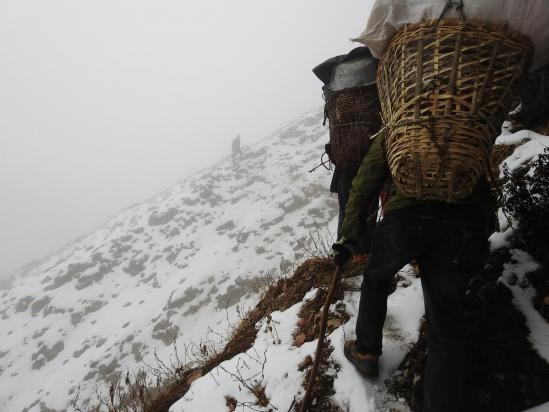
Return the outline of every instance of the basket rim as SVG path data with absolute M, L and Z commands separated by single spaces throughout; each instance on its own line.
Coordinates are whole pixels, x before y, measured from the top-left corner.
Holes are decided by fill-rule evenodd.
M 393 37 L 393 38 L 406 32 L 423 28 L 430 28 L 438 23 L 438 27 L 455 27 L 462 26 L 466 29 L 471 29 L 479 31 L 494 32 L 498 32 L 509 36 L 516 39 L 517 41 L 532 44 L 530 38 L 517 31 L 509 30 L 509 29 L 506 23 L 497 24 L 493 23 L 488 23 L 478 20 L 467 20 L 463 21 L 457 18 L 443 18 L 441 19 L 428 19 L 413 23 L 408 23 L 401 28 Z
M 437 44 L 440 38 L 450 38 L 463 32 L 466 36 L 469 32 L 473 37 L 477 37 L 483 41 L 488 40 L 487 45 L 494 42 L 506 44 L 507 47 L 523 54 L 520 66 L 527 72 L 534 50 L 533 44 L 529 38 L 518 32 L 509 30 L 506 24 L 494 24 L 471 20 L 465 21 L 455 18 L 445 18 L 441 19 L 429 19 L 414 23 L 409 23 L 404 26 L 393 36 L 381 57 L 378 67 L 377 76 L 380 102 L 390 86 L 388 80 L 383 78 L 387 66 L 400 55 L 401 49 L 406 50 L 423 39 L 426 48 Z M 411 99 L 403 105 L 409 106 L 422 97 L 417 95 L 415 100 Z M 383 124 L 388 125 L 387 120 L 384 113 Z M 398 109 L 392 107 L 392 111 L 401 111 L 405 108 Z M 434 47 L 434 55 L 437 56 L 437 47 Z M 451 100 L 455 100 L 458 96 L 453 96 Z M 382 113 L 384 109 L 382 100 Z M 464 106 L 468 104 L 463 101 Z M 401 64 L 397 60 L 397 65 Z
M 463 21 L 457 18 L 447 18 L 437 19 L 435 18 L 413 23 L 409 23 L 400 28 L 393 36 L 387 45 L 380 59 L 377 72 L 377 77 L 382 70 L 383 65 L 382 63 L 387 57 L 387 51 L 393 47 L 394 41 L 397 37 L 405 36 L 411 32 L 420 30 L 431 29 L 437 24 L 439 28 L 449 28 L 462 27 L 464 32 L 471 31 L 479 31 L 488 33 L 492 33 L 496 32 L 509 38 L 509 40 L 516 42 L 529 49 L 529 54 L 533 53 L 534 47 L 530 38 L 516 31 L 509 30 L 506 24 L 496 24 L 488 23 L 476 20 L 467 20 Z
M 329 96 L 332 96 L 337 94 L 341 94 L 345 92 L 351 92 L 356 90 L 365 89 L 375 89 L 377 93 L 377 80 L 376 82 L 371 84 L 365 85 L 361 85 L 349 87 L 338 90 L 333 90 L 327 87 L 325 91 L 326 91 Z

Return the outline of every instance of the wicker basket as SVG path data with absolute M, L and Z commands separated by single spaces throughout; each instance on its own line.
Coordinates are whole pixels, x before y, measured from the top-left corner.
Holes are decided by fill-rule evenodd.
M 349 169 L 358 168 L 370 145 L 370 137 L 379 131 L 381 124 L 380 106 L 376 85 L 369 85 L 327 93 L 329 127 L 332 150 L 331 157 L 338 168 Z
M 509 32 L 500 27 L 449 19 L 442 19 L 407 25 L 392 39 L 381 60 L 378 71 L 378 86 L 384 122 L 388 130 L 387 141 L 387 157 L 394 180 L 402 192 L 418 199 L 452 201 L 469 196 L 482 173 L 486 170 L 491 149 L 503 122 L 517 96 L 518 85 L 527 71 L 532 53 L 531 41 L 520 34 Z

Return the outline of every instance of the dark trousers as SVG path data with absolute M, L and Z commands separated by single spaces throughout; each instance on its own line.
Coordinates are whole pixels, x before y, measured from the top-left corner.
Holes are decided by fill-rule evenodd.
M 337 172 L 337 168 L 332 181 L 331 190 L 337 192 L 339 209 L 337 235 L 338 240 L 341 236 L 341 229 L 345 216 L 345 210 L 349 197 L 349 192 L 352 187 L 352 182 L 356 174 L 356 173 Z M 369 253 L 371 247 L 371 243 L 374 227 L 375 229 L 378 206 L 378 199 L 375 195 L 370 201 L 370 209 L 368 212 L 368 220 L 362 223 L 360 230 L 361 235 L 357 242 L 356 253 Z
M 461 411 L 463 402 L 465 370 L 465 338 L 464 309 L 465 291 L 468 274 L 478 268 L 481 250 L 485 240 L 481 215 L 474 209 L 460 205 L 422 205 L 388 212 L 374 230 L 371 252 L 363 281 L 356 329 L 358 350 L 382 354 L 382 331 L 387 309 L 387 296 L 393 276 L 406 264 L 416 258 L 420 268 L 425 307 L 428 339 L 428 353 L 424 379 L 424 411 L 435 412 L 446 412 Z

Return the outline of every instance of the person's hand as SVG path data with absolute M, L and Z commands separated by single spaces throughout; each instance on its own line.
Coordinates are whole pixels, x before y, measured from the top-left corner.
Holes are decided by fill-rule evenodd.
M 334 263 L 338 266 L 343 267 L 348 260 L 349 260 L 353 253 L 352 246 L 343 239 L 342 239 L 332 245 L 333 253 L 333 259 Z

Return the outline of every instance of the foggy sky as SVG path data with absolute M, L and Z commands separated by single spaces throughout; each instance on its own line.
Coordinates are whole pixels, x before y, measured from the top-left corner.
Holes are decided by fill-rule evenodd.
M 372 0 L 280 0 L 273 2 L 254 0 L 178 0 L 0 0 L 0 268 L 0 276 L 11 272 L 24 263 L 44 256 L 92 230 L 129 205 L 142 201 L 169 187 L 191 173 L 215 164 L 229 154 L 232 137 L 240 133 L 243 146 L 255 142 L 307 111 L 322 106 L 320 84 L 310 69 L 328 57 L 347 52 L 357 45 L 348 41 L 364 29 Z

